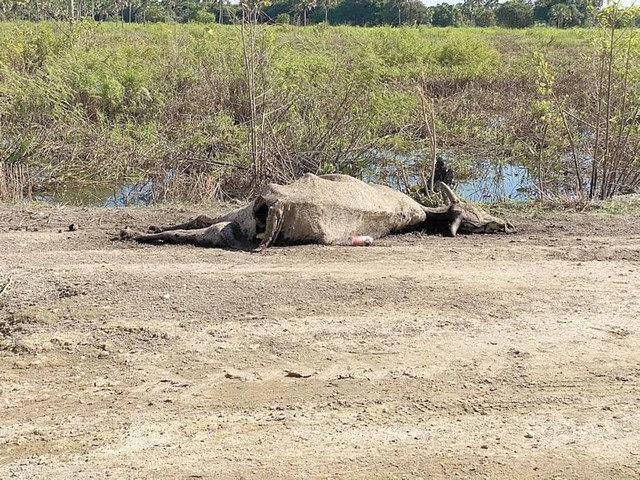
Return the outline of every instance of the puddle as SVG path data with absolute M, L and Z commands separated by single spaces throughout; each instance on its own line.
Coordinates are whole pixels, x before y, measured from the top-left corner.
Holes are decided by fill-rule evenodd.
M 472 167 L 472 172 L 469 178 L 455 181 L 455 191 L 461 198 L 469 201 L 489 203 L 507 200 L 525 201 L 534 198 L 535 190 L 528 171 L 525 167 L 512 165 L 493 165 L 488 162 L 482 162 Z M 52 203 L 61 204 L 103 206 L 108 207 L 120 207 L 138 205 L 148 205 L 154 203 L 153 192 L 153 183 L 150 179 L 134 184 L 128 184 L 115 189 L 98 185 L 75 188 L 69 185 L 63 189 L 42 193 L 36 196 L 36 200 Z M 365 181 L 379 183 L 386 183 L 397 188 L 404 184 L 399 181 L 401 171 L 392 165 L 385 165 L 384 172 L 380 170 L 371 172 L 365 177 Z M 414 185 L 422 183 L 417 176 L 407 176 L 409 183 Z

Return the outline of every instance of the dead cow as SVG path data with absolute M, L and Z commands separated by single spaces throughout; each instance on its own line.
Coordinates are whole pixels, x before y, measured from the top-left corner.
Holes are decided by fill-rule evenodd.
M 245 207 L 215 218 L 202 215 L 183 224 L 165 227 L 150 227 L 150 233 L 138 233 L 128 228 L 121 232 L 121 237 L 144 242 L 189 243 L 197 246 L 250 249 L 280 245 L 310 243 L 329 244 L 346 244 L 352 235 L 366 235 L 377 238 L 390 234 L 418 230 L 445 231 L 454 237 L 459 231 L 474 233 L 510 232 L 513 228 L 508 222 L 490 215 L 479 207 L 460 202 L 448 186 L 441 184 L 449 205 L 435 208 L 425 207 L 404 194 L 385 186 L 367 184 L 350 176 L 334 174 L 318 176 L 306 173 L 302 178 L 288 185 L 269 184 L 254 201 Z

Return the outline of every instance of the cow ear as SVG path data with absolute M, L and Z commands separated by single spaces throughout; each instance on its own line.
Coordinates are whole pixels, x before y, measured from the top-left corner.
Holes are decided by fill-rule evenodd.
M 260 250 L 274 245 L 282 228 L 284 220 L 284 209 L 278 200 L 273 205 L 269 207 L 266 223 L 265 235 L 258 248 Z
M 449 230 L 451 237 L 455 237 L 460 226 L 462 222 L 462 220 L 463 214 L 460 212 L 456 212 L 452 221 L 449 226 Z

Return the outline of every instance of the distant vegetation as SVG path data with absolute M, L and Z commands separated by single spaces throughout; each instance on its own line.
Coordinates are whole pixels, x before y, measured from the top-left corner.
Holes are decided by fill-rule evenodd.
M 603 0 L 509 0 L 500 3 L 496 0 L 465 0 L 454 5 L 445 2 L 433 7 L 427 7 L 419 0 L 268 0 L 231 3 L 227 0 L 163 0 L 151 2 L 147 0 L 120 0 L 116 1 L 96 0 L 0 0 L 0 19 L 37 21 L 46 20 L 94 19 L 100 21 L 120 21 L 130 23 L 159 22 L 236 23 L 243 18 L 243 9 L 256 9 L 260 12 L 256 17 L 257 22 L 302 25 L 324 23 L 335 25 L 368 26 L 430 25 L 443 27 L 462 26 L 525 28 L 537 23 L 562 28 L 579 26 L 591 27 L 597 24 L 597 15 L 603 5 Z M 636 24 L 640 16 L 634 7 L 631 22 Z
M 289 25 L 261 25 L 262 9 L 246 7 L 244 20 L 234 25 L 200 24 L 133 24 L 85 20 L 70 22 L 7 22 L 0 25 L 0 200 L 17 200 L 28 191 L 106 187 L 122 195 L 121 186 L 152 183 L 149 192 L 155 200 L 205 200 L 250 195 L 268 181 L 290 181 L 305 172 L 342 172 L 390 184 L 404 190 L 425 184 L 436 155 L 445 157 L 460 176 L 491 170 L 499 175 L 501 166 L 510 163 L 527 166 L 534 182 L 533 196 L 604 197 L 640 185 L 640 44 L 634 30 L 622 29 L 633 21 L 618 9 L 599 14 L 597 29 L 536 28 L 519 30 L 488 28 L 377 27 L 369 29 L 321 24 L 300 28 Z

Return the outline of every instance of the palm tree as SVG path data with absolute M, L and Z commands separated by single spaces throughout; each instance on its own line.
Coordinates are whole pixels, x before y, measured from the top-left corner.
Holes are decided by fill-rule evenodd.
M 303 17 L 303 26 L 307 26 L 307 11 L 310 11 L 317 7 L 317 0 L 301 0 L 298 4 L 298 9 L 302 11 Z
M 563 28 L 566 21 L 572 17 L 572 13 L 570 8 L 564 4 L 554 4 L 549 11 L 549 19 L 554 22 L 557 28 Z
M 328 10 L 333 7 L 338 3 L 338 0 L 319 0 L 318 5 L 322 7 L 324 11 L 324 23 L 328 24 Z

